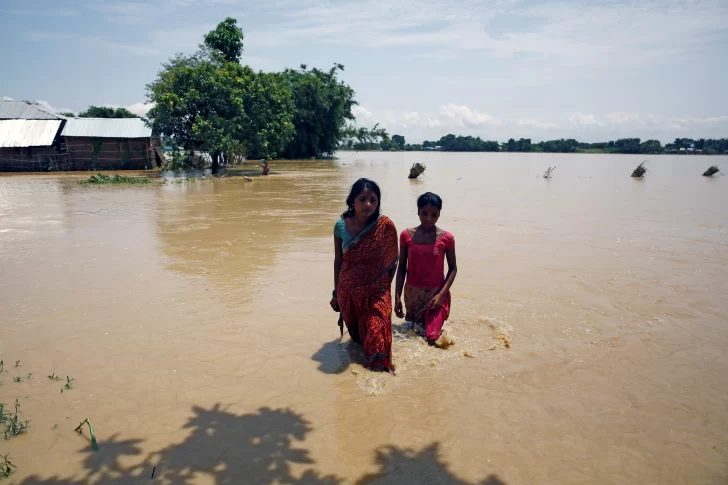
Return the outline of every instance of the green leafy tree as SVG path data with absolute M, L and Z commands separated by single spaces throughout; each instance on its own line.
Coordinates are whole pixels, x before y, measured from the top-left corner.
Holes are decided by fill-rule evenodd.
M 100 107 L 92 105 L 85 111 L 78 114 L 78 118 L 138 118 L 140 117 L 124 108 Z
M 63 116 L 70 118 L 74 118 L 76 115 L 75 113 L 69 112 L 61 112 L 60 115 Z
M 293 97 L 293 123 L 295 130 L 293 137 L 283 152 L 286 158 L 317 158 L 331 156 L 347 136 L 347 122 L 355 119 L 350 109 L 356 104 L 353 89 L 338 79 L 338 74 L 345 69 L 342 64 L 335 64 L 328 72 L 316 68 L 309 70 L 305 64 L 298 70 L 287 69 L 280 76 L 288 85 Z
M 465 136 L 457 136 L 452 134 L 448 134 L 440 139 L 437 143 L 429 142 L 429 146 L 440 146 L 445 151 L 467 151 L 482 152 L 480 151 L 491 152 L 500 151 L 501 147 L 497 141 L 489 141 L 483 140 L 479 137 Z
M 648 140 L 640 144 L 640 153 L 647 154 L 656 154 L 661 152 L 663 148 L 661 142 L 657 140 Z
M 192 56 L 178 55 L 163 65 L 156 79 L 147 86 L 148 99 L 155 104 L 148 115 L 155 134 L 171 139 L 188 151 L 198 150 L 212 154 L 212 172 L 217 173 L 219 156 L 224 153 L 244 153 L 250 157 L 277 158 L 291 138 L 293 132 L 291 94 L 287 84 L 282 82 L 278 75 L 256 72 L 235 60 L 235 53 L 242 52 L 242 30 L 232 40 L 228 34 L 235 23 L 233 19 L 227 19 L 205 37 L 206 45 Z
M 518 150 L 522 152 L 529 152 L 533 151 L 533 147 L 531 139 L 525 139 L 521 138 L 518 142 Z
M 205 35 L 204 40 L 205 46 L 212 50 L 220 53 L 226 61 L 236 63 L 240 62 L 243 50 L 243 43 L 244 37 L 242 29 L 238 27 L 235 19 L 228 17 L 217 26 L 216 28 Z
M 397 145 L 400 150 L 404 150 L 406 145 L 405 141 L 405 137 L 400 135 L 393 135 L 391 139 L 392 142 L 396 145 Z

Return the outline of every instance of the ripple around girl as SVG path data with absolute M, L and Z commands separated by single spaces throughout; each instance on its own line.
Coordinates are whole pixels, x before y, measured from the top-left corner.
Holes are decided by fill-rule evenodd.
M 333 309 L 342 313 L 350 336 L 353 341 L 363 346 L 367 366 L 373 370 L 382 370 L 394 373 L 392 361 L 392 309 L 391 286 L 397 268 L 398 254 L 397 230 L 393 222 L 380 213 L 381 193 L 379 186 L 373 181 L 363 178 L 353 184 L 346 201 L 347 209 L 334 226 L 335 257 L 334 268 L 335 289 L 330 304 Z

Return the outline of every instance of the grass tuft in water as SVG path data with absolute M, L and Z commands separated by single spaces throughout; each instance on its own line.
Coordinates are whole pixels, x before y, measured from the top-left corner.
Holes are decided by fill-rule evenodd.
M 55 373 L 50 374 L 52 375 L 48 375 L 48 378 L 55 381 L 60 381 L 62 378 L 59 376 L 55 375 Z
M 74 388 L 74 387 L 73 383 L 74 379 L 67 376 L 66 379 L 67 381 L 61 391 L 62 392 L 65 390 L 70 390 Z
M 0 422 L 4 423 L 6 427 L 4 435 L 6 440 L 24 433 L 28 428 L 30 421 L 28 420 L 23 421 L 19 417 L 20 413 L 21 415 L 19 402 L 16 398 L 15 405 L 15 410 L 14 414 L 6 411 L 4 404 L 0 404 Z
M 149 178 L 137 177 L 133 177 L 118 175 L 110 176 L 102 173 L 98 173 L 91 176 L 86 181 L 79 181 L 80 184 L 149 184 L 150 182 Z
M 0 455 L 0 478 L 8 478 L 12 472 L 17 467 L 9 460 L 9 452 L 4 455 Z

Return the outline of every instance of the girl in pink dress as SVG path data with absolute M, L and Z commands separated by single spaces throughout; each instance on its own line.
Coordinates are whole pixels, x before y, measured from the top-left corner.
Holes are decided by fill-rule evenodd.
M 400 260 L 396 281 L 395 312 L 397 316 L 413 323 L 417 332 L 424 335 L 429 344 L 433 346 L 441 335 L 444 323 L 449 317 L 451 299 L 450 290 L 457 273 L 454 235 L 436 226 L 442 207 L 442 199 L 436 194 L 428 192 L 418 198 L 417 203 L 420 225 L 415 228 L 405 229 L 400 236 Z M 404 290 L 406 313 L 404 313 L 401 298 Z M 444 259 L 448 261 L 448 273 L 444 273 Z

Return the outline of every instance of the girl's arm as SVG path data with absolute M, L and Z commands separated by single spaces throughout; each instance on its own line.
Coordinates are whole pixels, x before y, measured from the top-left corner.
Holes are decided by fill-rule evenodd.
M 395 314 L 400 318 L 404 318 L 404 314 L 402 306 L 401 298 L 405 282 L 408 263 L 408 251 L 407 246 L 401 246 L 400 249 L 399 264 L 397 272 L 395 295 Z
M 448 264 L 448 272 L 443 286 L 433 299 L 431 303 L 431 306 L 438 309 L 444 301 L 457 275 L 457 268 L 455 248 L 452 249 L 448 250 L 445 253 Z
M 456 277 L 457 273 L 457 268 L 455 248 L 446 251 L 446 257 L 448 265 L 448 272 L 445 279 L 445 283 L 439 293 L 444 296 L 448 293 Z
M 339 276 L 343 260 L 342 240 L 334 235 L 335 250 L 334 269 L 334 291 L 338 289 Z M 333 297 L 330 303 L 334 311 L 339 311 L 338 303 L 337 299 Z

